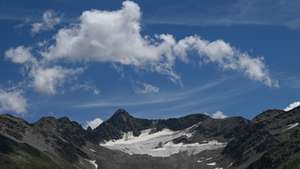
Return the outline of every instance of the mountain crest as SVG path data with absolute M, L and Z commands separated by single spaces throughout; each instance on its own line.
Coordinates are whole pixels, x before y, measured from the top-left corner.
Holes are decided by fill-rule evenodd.
M 129 114 L 125 109 L 120 108 L 112 115 L 113 116 L 109 119 L 114 120 L 118 119 L 124 121 L 128 121 L 130 119 L 135 118 Z

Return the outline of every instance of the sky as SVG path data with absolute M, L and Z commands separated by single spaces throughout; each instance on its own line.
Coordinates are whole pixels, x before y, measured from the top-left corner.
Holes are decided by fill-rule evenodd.
M 191 0 L 183 1 L 165 0 L 157 2 L 148 0 L 125 1 L 95 0 L 53 0 L 49 1 L 29 0 L 25 1 L 15 0 L 0 0 L 0 113 L 8 113 L 22 117 L 29 121 L 35 121 L 44 116 L 68 117 L 85 125 L 99 123 L 110 117 L 117 108 L 124 108 L 135 116 L 143 118 L 159 118 L 178 117 L 193 113 L 204 113 L 216 118 L 235 116 L 242 116 L 249 119 L 268 109 L 287 109 L 290 104 L 295 105 L 299 103 L 300 81 L 299 58 L 300 30 L 300 2 L 296 0 L 235 0 L 223 1 L 219 0 L 205 1 Z

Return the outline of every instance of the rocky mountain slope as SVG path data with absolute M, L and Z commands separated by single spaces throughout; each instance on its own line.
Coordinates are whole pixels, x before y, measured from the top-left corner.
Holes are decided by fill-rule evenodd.
M 257 168 L 262 169 L 269 169 L 273 168 L 288 169 L 300 168 L 300 128 L 299 124 L 300 120 L 300 106 L 294 109 L 287 112 L 280 110 L 269 110 L 262 113 L 253 119 L 251 125 L 244 134 L 237 137 L 231 142 L 228 145 L 225 149 L 225 154 L 233 158 L 236 166 L 241 165 L 241 166 L 248 165 L 248 169 L 253 169 Z
M 202 114 L 194 114 L 179 118 L 151 120 L 133 117 L 129 113 L 122 109 L 117 110 L 110 118 L 95 129 L 84 129 L 76 122 L 72 121 L 65 117 L 61 118 L 45 117 L 34 123 L 29 123 L 19 118 L 9 115 L 0 115 L 0 169 L 97 169 L 215 169 L 300 169 L 300 106 L 290 111 L 276 110 L 269 110 L 260 114 L 250 121 L 241 117 L 234 117 L 223 119 L 215 119 Z

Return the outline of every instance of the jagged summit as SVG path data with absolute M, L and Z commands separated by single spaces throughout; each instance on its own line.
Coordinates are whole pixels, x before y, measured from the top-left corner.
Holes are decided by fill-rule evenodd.
M 39 120 L 34 123 L 34 124 L 49 123 L 60 123 L 58 122 L 63 123 L 72 123 L 72 121 L 67 117 L 66 116 L 57 118 L 58 117 L 49 116 L 45 116 L 47 117 L 43 117 L 39 119 Z
M 117 139 L 121 138 L 123 133 L 126 132 L 133 132 L 133 135 L 139 135 L 141 130 L 152 127 L 151 126 L 151 120 L 143 119 L 136 118 L 130 115 L 126 110 L 122 109 L 118 109 L 108 120 L 104 122 L 96 128 L 90 133 L 90 138 L 96 142 L 100 142 L 106 140 Z
M 110 119 L 121 119 L 125 121 L 131 118 L 135 118 L 129 114 L 125 109 L 121 108 L 120 108 L 118 109 L 117 109 L 113 115 L 112 115 Z
M 123 108 L 119 108 L 115 111 L 114 115 L 123 114 L 130 114 Z

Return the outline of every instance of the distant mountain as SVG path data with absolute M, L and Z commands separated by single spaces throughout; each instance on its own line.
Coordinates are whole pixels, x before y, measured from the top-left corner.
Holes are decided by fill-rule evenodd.
M 204 114 L 194 114 L 179 118 L 161 119 L 144 119 L 133 117 L 126 111 L 122 109 L 117 110 L 109 119 L 93 130 L 90 128 L 85 130 L 76 122 L 70 120 L 66 117 L 61 118 L 45 117 L 34 123 L 29 123 L 20 118 L 9 115 L 0 115 L 0 169 L 109 169 L 216 169 L 300 169 L 300 106 L 289 111 L 277 110 L 268 110 L 249 120 L 239 117 L 233 117 L 222 119 L 214 119 Z

